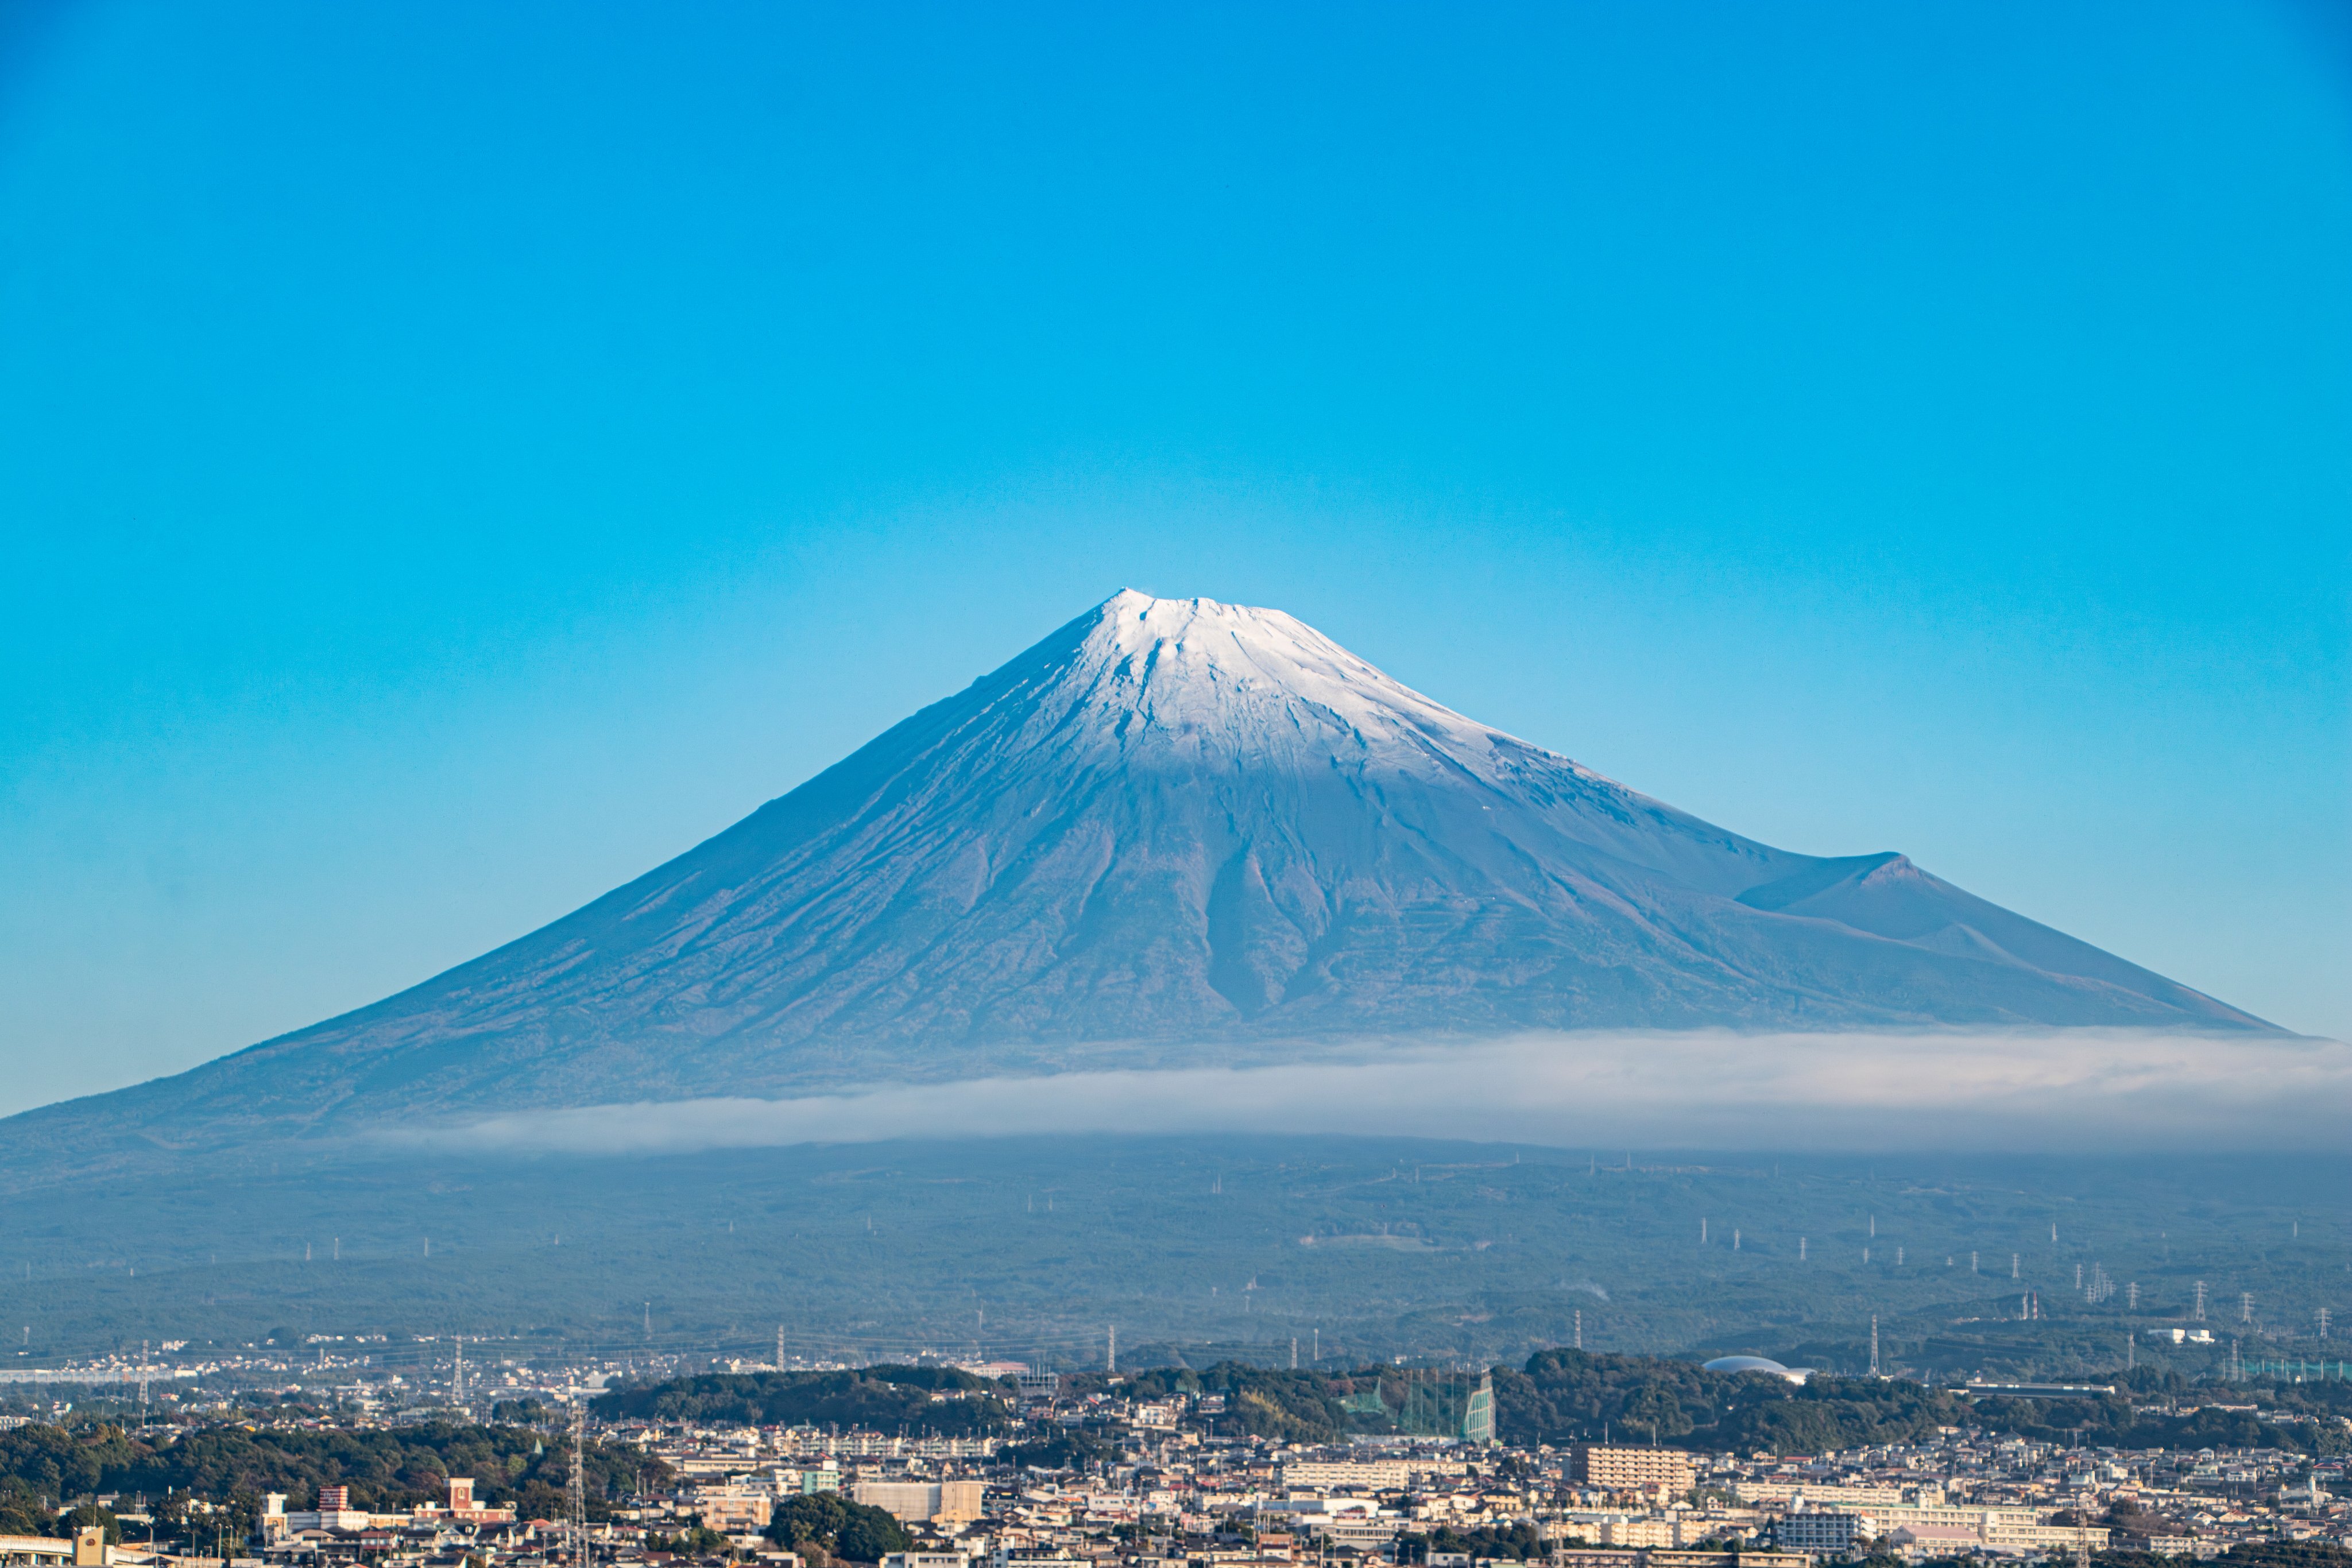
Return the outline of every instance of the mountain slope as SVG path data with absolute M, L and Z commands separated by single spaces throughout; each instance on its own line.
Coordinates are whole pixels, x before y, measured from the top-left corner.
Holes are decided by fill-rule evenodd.
M 718 836 L 560 921 L 387 1000 L 159 1082 L 13 1119 L 20 1145 L 47 1145 L 103 1124 L 166 1147 L 521 1107 L 719 1094 L 781 1094 L 877 1081 L 1306 1056 L 1370 1039 L 1598 1027 L 1797 1029 L 2035 1024 L 2264 1030 L 2260 1020 L 1952 887 L 1894 854 L 1822 860 L 1776 850 L 1702 821 L 1431 702 L 1281 612 L 1123 592 Z

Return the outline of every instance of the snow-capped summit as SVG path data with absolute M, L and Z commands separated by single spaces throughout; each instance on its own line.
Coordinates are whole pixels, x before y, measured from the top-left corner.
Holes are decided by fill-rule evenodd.
M 1402 685 L 1285 612 L 1202 599 L 1161 600 L 1125 589 L 1096 609 L 1077 664 L 1107 703 L 1132 707 L 1165 727 L 1213 714 L 1266 724 L 1288 720 L 1354 727 L 1370 737 L 1391 737 L 1423 724 L 1442 732 L 1486 733 L 1477 726 Z
M 1959 891 L 1891 852 L 1822 859 L 1777 850 L 1691 817 L 1414 692 L 1282 612 L 1123 591 L 705 843 L 552 925 L 383 1002 L 163 1082 L 16 1119 L 19 1141 L 67 1136 L 79 1118 L 298 1131 L 428 1114 L 719 1094 L 777 1094 L 881 1081 L 1296 1058 L 1371 1039 L 1470 1038 L 1532 1028 L 1832 1029 L 1957 1025 L 2269 1027 L 2213 999 Z

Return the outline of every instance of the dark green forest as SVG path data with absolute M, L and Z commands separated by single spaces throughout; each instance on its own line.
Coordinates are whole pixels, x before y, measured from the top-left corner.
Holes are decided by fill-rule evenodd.
M 2115 1396 L 2080 1399 L 1975 1398 L 1914 1382 L 1816 1376 L 1799 1387 L 1768 1374 L 1718 1375 L 1684 1362 L 1549 1350 L 1531 1356 L 1522 1370 L 1495 1372 L 1498 1433 L 1507 1442 L 1560 1442 L 1607 1435 L 1712 1451 L 1801 1453 L 1920 1439 L 1944 1425 L 2011 1434 L 2042 1441 L 2074 1441 L 2130 1448 L 2273 1446 L 2317 1455 L 2345 1451 L 2347 1433 L 2336 1415 L 2352 1413 L 2352 1385 L 2262 1382 L 2228 1386 L 2226 1403 L 2262 1405 L 2262 1412 L 2202 1408 L 2174 1417 L 2148 1406 L 2212 1400 L 2221 1390 L 2153 1369 L 2114 1375 Z M 2277 1414 L 2330 1416 L 2322 1421 L 2282 1422 L 2263 1417 Z
M 245 1500 L 250 1510 L 265 1493 L 285 1492 L 292 1509 L 312 1506 L 320 1485 L 345 1484 L 356 1509 L 386 1512 L 444 1498 L 450 1475 L 474 1477 L 478 1497 L 490 1503 L 515 1506 L 523 1517 L 561 1517 L 569 1452 L 562 1439 L 532 1427 L 438 1425 L 389 1431 L 345 1432 L 257 1428 L 236 1425 L 200 1427 L 150 1442 L 103 1422 L 66 1427 L 37 1423 L 0 1434 L 0 1513 L 26 1528 L 12 1532 L 47 1533 L 61 1505 L 104 1493 L 147 1500 L 171 1520 L 180 1499 Z M 612 1500 L 668 1480 L 667 1468 L 627 1447 L 597 1442 L 583 1450 L 590 1512 L 600 1518 L 609 1513 Z
M 915 1541 L 896 1518 L 882 1509 L 852 1501 L 833 1493 L 817 1493 L 792 1499 L 778 1508 L 765 1533 L 770 1540 L 787 1550 L 800 1552 L 814 1568 L 824 1568 L 827 1558 L 864 1563 L 877 1563 L 887 1553 L 913 1550 Z
M 1011 1417 L 1000 1385 L 950 1367 L 881 1364 L 850 1371 L 701 1375 L 610 1391 L 591 1401 L 591 1410 L 603 1420 L 638 1419 L 793 1426 L 833 1426 L 913 1435 L 962 1437 L 1002 1431 Z
M 1688 1361 L 1551 1349 L 1493 1370 L 1498 1438 L 1517 1447 L 1611 1437 L 1709 1451 L 1803 1453 L 1923 1439 L 1941 1426 L 2132 1448 L 2271 1446 L 2320 1456 L 2347 1450 L 2347 1431 L 2336 1416 L 2352 1413 L 2352 1385 L 2260 1380 L 2221 1387 L 2151 1368 L 2112 1375 L 2115 1396 L 2065 1400 L 1979 1397 L 1908 1380 L 1814 1376 L 1800 1387 L 1769 1374 L 1714 1374 Z M 593 1402 L 602 1417 L 857 1425 L 881 1430 L 955 1435 L 1003 1430 L 1011 1415 L 996 1385 L 950 1368 L 881 1366 L 856 1372 L 704 1375 L 614 1391 Z M 1207 1366 L 1141 1368 L 1119 1380 L 1119 1391 L 1137 1399 L 1223 1396 L 1226 1406 L 1213 1420 L 1219 1432 L 1313 1444 L 1387 1428 L 1383 1418 L 1363 1413 L 1364 1396 L 1381 1390 L 1386 1406 L 1400 1405 L 1403 1369 L 1374 1366 L 1346 1372 L 1275 1368 L 1230 1360 Z M 1108 1458 L 1118 1451 L 1115 1434 L 1067 1428 L 1010 1453 L 1016 1462 L 1056 1469 Z M 1068 1381 L 1081 1394 L 1112 1387 L 1108 1375 L 1086 1373 Z M 933 1392 L 961 1392 L 965 1399 L 933 1402 Z M 2259 1406 L 2252 1410 L 2211 1408 L 2218 1403 Z M 2194 1407 L 2180 1416 L 2163 1413 L 2174 1404 Z

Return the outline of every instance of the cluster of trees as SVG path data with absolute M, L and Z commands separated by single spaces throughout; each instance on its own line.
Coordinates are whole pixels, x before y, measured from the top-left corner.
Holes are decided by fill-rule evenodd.
M 812 1568 L 825 1568 L 833 1560 L 874 1564 L 887 1553 L 913 1550 L 914 1539 L 893 1515 L 881 1509 L 851 1501 L 834 1493 L 821 1492 L 793 1498 L 777 1508 L 765 1534 L 781 1547 L 800 1553 Z
M 621 1388 L 596 1397 L 590 1406 L 601 1417 L 766 1425 L 827 1425 L 949 1437 L 979 1435 L 1002 1429 L 1011 1419 L 1001 1385 L 950 1367 L 881 1365 L 850 1371 L 818 1373 L 713 1374 Z M 961 1398 L 934 1399 L 941 1392 L 962 1395 Z
M 1099 1427 L 1066 1427 L 1037 1441 L 1017 1445 L 1000 1450 L 1004 1459 L 1017 1466 L 1055 1470 L 1088 1469 L 1097 1464 L 1116 1460 L 1121 1452 L 1118 1439 Z
M 1443 1524 L 1426 1533 L 1405 1533 L 1399 1539 L 1399 1563 L 1426 1563 L 1430 1553 L 1466 1552 L 1475 1559 L 1506 1559 L 1525 1562 L 1547 1557 L 1554 1543 L 1543 1541 L 1533 1524 L 1519 1522 L 1505 1526 L 1483 1526 L 1465 1531 Z
M 264 1493 L 284 1492 L 295 1509 L 313 1505 L 320 1485 L 347 1485 L 353 1507 L 388 1512 L 445 1497 L 449 1475 L 471 1475 L 484 1501 L 514 1505 L 524 1517 L 561 1517 L 568 1477 L 568 1447 L 537 1427 L 437 1425 L 392 1431 L 272 1430 L 227 1426 L 195 1428 L 149 1442 L 105 1422 L 69 1427 L 37 1423 L 0 1434 L 0 1533 L 60 1533 L 66 1522 L 55 1512 L 77 1498 L 105 1492 L 145 1496 L 155 1505 L 162 1532 L 181 1534 L 190 1497 L 235 1503 L 240 1518 L 251 1514 Z M 668 1481 L 667 1468 L 620 1445 L 593 1444 L 583 1450 L 590 1512 L 602 1518 L 613 1497 Z
M 1235 1434 L 1300 1442 L 1329 1441 L 1362 1424 L 1343 1406 L 1346 1400 L 1376 1385 L 1377 1370 L 1354 1375 L 1266 1368 L 1227 1361 L 1204 1369 L 1154 1369 L 1131 1375 L 1129 1389 L 1138 1399 L 1223 1396 L 1227 1406 L 1219 1429 Z
M 1497 1433 L 1507 1443 L 1559 1443 L 1609 1434 L 1626 1440 L 1717 1450 L 1801 1452 L 1918 1439 L 1941 1426 L 1967 1423 L 1967 1404 L 1948 1392 L 1907 1383 L 1814 1376 L 1801 1387 L 1769 1374 L 1715 1374 L 1689 1363 L 1557 1350 L 1537 1353 L 1519 1372 L 1498 1368 L 1495 1375 Z

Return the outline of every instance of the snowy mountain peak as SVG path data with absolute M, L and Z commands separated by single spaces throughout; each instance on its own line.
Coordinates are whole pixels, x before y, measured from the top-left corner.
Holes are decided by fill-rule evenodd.
M 1286 612 L 1202 598 L 1163 599 L 1124 589 L 1071 627 L 1081 633 L 1073 658 L 1053 676 L 1059 692 L 1044 696 L 1045 706 L 1094 710 L 1091 727 L 1097 736 L 1117 737 L 1128 751 L 1180 739 L 1196 762 L 1213 755 L 1235 762 L 1250 757 L 1375 768 L 1465 768 L 1492 782 L 1500 746 L 1516 757 L 1541 755 L 1596 784 L 1615 789 L 1576 765 L 1464 716 L 1390 676 Z
M 2261 1020 L 1954 887 L 1892 852 L 1825 858 L 1776 849 L 1695 818 L 1438 705 L 1283 612 L 1125 591 L 701 845 L 542 929 L 389 999 L 169 1080 L 58 1111 L 44 1125 L 60 1158 L 86 1157 L 88 1124 L 131 1141 L 205 1124 L 242 1137 L 261 1118 L 312 1130 L 404 1115 L 713 1095 L 800 1094 L 845 1085 L 1097 1068 L 1300 1060 L 1381 1039 L 1452 1040 L 1532 1030 L 2127 1025 L 2263 1030 Z
M 1097 608 L 1096 630 L 1087 638 L 1088 648 L 1101 659 L 1130 664 L 1139 679 L 1149 679 L 1165 664 L 1167 675 L 1183 678 L 1267 679 L 1286 686 L 1333 681 L 1391 690 L 1420 702 L 1427 703 L 1300 621 L 1280 611 L 1231 604 L 1205 598 L 1158 599 L 1125 589 Z

